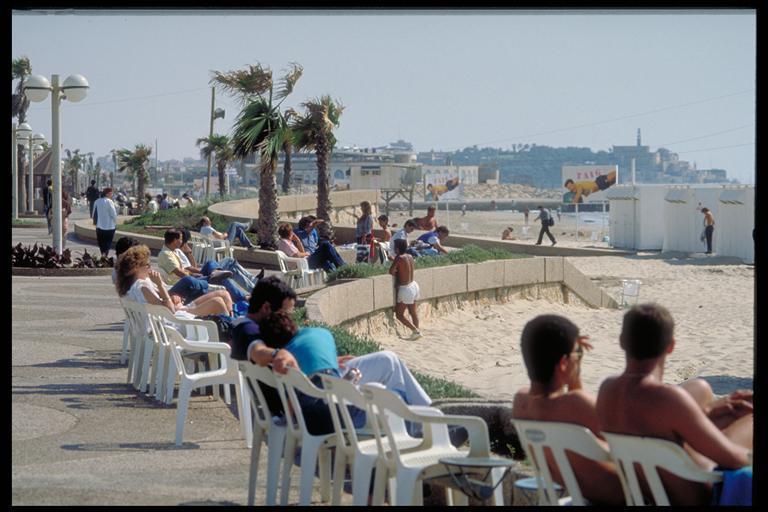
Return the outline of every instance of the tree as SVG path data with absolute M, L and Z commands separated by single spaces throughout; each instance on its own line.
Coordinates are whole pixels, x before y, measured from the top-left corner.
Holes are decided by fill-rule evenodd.
M 230 192 L 226 188 L 226 176 L 225 172 L 227 167 L 234 159 L 234 155 L 229 137 L 225 135 L 214 134 L 213 136 L 209 137 L 198 138 L 196 143 L 197 147 L 203 145 L 201 149 L 201 157 L 206 159 L 210 155 L 215 154 L 215 157 L 219 181 L 219 189 L 220 195 L 223 199 L 225 192 Z
M 275 177 L 279 154 L 290 134 L 290 129 L 280 106 L 285 99 L 293 90 L 296 83 L 302 74 L 303 68 L 295 63 L 291 63 L 288 71 L 282 76 L 277 84 L 273 80 L 272 71 L 258 63 L 243 70 L 237 70 L 224 73 L 214 71 L 211 82 L 218 84 L 241 101 L 243 108 L 236 120 L 231 139 L 234 155 L 238 158 L 245 158 L 254 153 L 258 153 L 260 158 L 259 218 L 256 223 L 260 247 L 267 249 L 275 249 L 277 245 L 277 193 Z
M 339 125 L 339 118 L 344 108 L 340 102 L 334 101 L 328 94 L 319 98 L 315 98 L 302 104 L 305 110 L 305 114 L 297 118 L 292 127 L 294 135 L 294 143 L 297 149 L 307 151 L 315 150 L 316 156 L 316 163 L 318 171 L 317 180 L 317 217 L 323 219 L 330 225 L 330 214 L 331 206 L 329 186 L 328 163 L 333 148 L 337 142 L 332 130 Z
M 136 198 L 139 204 L 139 210 L 143 211 L 146 180 L 148 176 L 146 169 L 146 165 L 149 161 L 149 157 L 152 151 L 151 147 L 146 146 L 142 144 L 137 144 L 133 151 L 125 148 L 117 150 L 116 158 L 117 160 L 117 171 L 120 172 L 126 171 L 137 180 Z
M 68 179 L 67 183 L 70 188 L 73 197 L 77 197 L 79 193 L 78 186 L 78 174 L 85 161 L 84 155 L 81 155 L 79 148 L 72 151 L 65 149 L 66 156 L 64 160 L 63 172 Z
M 28 57 L 24 56 L 17 59 L 12 59 L 12 81 L 18 80 L 17 86 L 12 96 L 12 118 L 17 118 L 17 123 L 20 124 L 26 122 L 26 114 L 30 103 L 22 89 L 24 78 L 31 74 L 31 65 Z M 17 150 L 17 169 L 19 169 L 17 186 L 18 190 L 18 200 L 20 205 L 26 205 L 26 194 L 24 165 L 26 146 L 19 144 Z

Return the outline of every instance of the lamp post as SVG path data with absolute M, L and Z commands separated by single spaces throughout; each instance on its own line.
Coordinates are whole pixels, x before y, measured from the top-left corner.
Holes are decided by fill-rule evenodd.
M 209 144 L 213 134 L 213 130 L 214 120 L 219 117 L 223 119 L 225 115 L 224 109 L 219 108 L 214 110 L 215 94 L 215 87 L 212 87 L 211 112 L 209 134 Z M 209 196 L 211 183 L 211 165 L 212 155 L 210 152 L 207 159 L 207 170 L 206 193 L 206 199 Z
M 18 200 L 18 192 L 19 188 L 18 181 L 18 151 L 17 146 L 20 144 L 24 145 L 25 140 L 32 132 L 31 127 L 26 123 L 22 123 L 17 126 L 14 122 L 12 132 L 13 139 L 12 142 L 12 178 L 13 182 L 12 187 L 12 211 L 14 220 L 18 220 L 19 207 Z
M 27 212 L 31 213 L 34 212 L 34 157 L 38 155 L 42 150 L 42 143 L 45 142 L 45 136 L 40 133 L 35 133 L 34 135 L 30 134 L 29 139 L 29 170 L 28 191 L 27 195 L 28 199 Z
M 43 75 L 30 75 L 24 80 L 23 87 L 24 94 L 32 102 L 43 102 L 51 92 L 52 116 L 52 161 L 54 166 L 53 171 L 53 220 L 52 227 L 54 248 L 58 254 L 62 254 L 62 193 L 60 126 L 60 104 L 63 97 L 73 102 L 79 102 L 86 97 L 89 84 L 85 77 L 79 74 L 71 75 L 64 80 L 63 84 L 59 86 L 59 74 L 52 74 L 50 83 Z

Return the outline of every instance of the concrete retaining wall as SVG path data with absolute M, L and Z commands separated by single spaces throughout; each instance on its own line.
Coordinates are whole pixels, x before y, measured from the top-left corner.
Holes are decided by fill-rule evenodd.
M 522 298 L 546 299 L 598 308 L 619 308 L 618 303 L 563 257 L 538 258 L 490 261 L 476 264 L 464 264 L 415 270 L 414 278 L 419 284 L 421 295 L 418 305 L 420 318 L 427 319 L 434 315 L 444 314 L 469 301 L 483 304 L 505 302 Z M 394 278 L 388 274 L 331 286 L 312 295 L 306 301 L 308 319 L 334 325 L 343 325 L 352 332 L 373 336 L 383 331 L 396 332 L 404 329 L 394 318 L 392 309 L 395 303 Z

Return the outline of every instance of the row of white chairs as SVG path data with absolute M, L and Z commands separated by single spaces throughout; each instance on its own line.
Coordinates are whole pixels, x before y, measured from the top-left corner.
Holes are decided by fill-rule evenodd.
M 121 361 L 129 363 L 127 380 L 137 390 L 166 404 L 171 404 L 177 389 L 177 411 L 175 445 L 181 445 L 191 393 L 195 390 L 202 391 L 205 387 L 212 386 L 215 398 L 219 398 L 219 386 L 224 385 L 224 399 L 227 404 L 231 404 L 231 386 L 235 386 L 235 391 L 242 432 L 248 446 L 250 447 L 252 434 L 250 402 L 244 394 L 242 377 L 231 357 L 229 345 L 219 342 L 217 326 L 211 321 L 178 318 L 163 306 L 144 304 L 122 297 L 120 302 L 126 314 Z
M 195 260 L 201 266 L 209 261 L 219 261 L 227 257 L 234 258 L 234 250 L 228 239 L 215 239 L 197 232 L 191 232 L 189 242 L 193 252 L 192 253 Z
M 389 503 L 399 505 L 419 505 L 423 503 L 422 484 L 427 479 L 449 475 L 449 469 L 439 460 L 448 457 L 491 458 L 487 424 L 479 417 L 445 415 L 436 408 L 409 406 L 396 394 L 376 384 L 355 385 L 348 381 L 322 374 L 323 388 L 318 388 L 300 371 L 290 368 L 285 376 L 249 362 L 239 362 L 240 370 L 245 377 L 254 415 L 254 428 L 249 483 L 248 504 L 253 505 L 262 442 L 267 445 L 266 505 L 276 505 L 279 487 L 281 506 L 288 503 L 291 470 L 297 448 L 301 448 L 300 465 L 299 504 L 309 506 L 316 468 L 320 481 L 321 499 L 334 505 L 340 505 L 342 488 L 347 469 L 352 478 L 353 503 L 360 506 L 368 503 L 372 474 L 375 469 L 372 504 L 381 506 L 385 501 L 385 491 L 389 490 Z M 329 404 L 335 432 L 325 435 L 314 435 L 309 432 L 298 401 L 298 392 L 324 400 Z M 268 408 L 260 383 L 277 389 L 286 417 L 273 417 Z M 459 425 L 467 429 L 469 436 L 469 449 L 458 449 L 451 444 L 447 425 Z M 493 497 L 496 505 L 503 505 L 502 487 L 503 468 L 496 468 L 489 473 L 490 484 L 495 486 Z M 366 412 L 367 426 L 356 430 L 348 406 L 358 407 Z M 451 490 L 446 492 L 448 502 L 467 504 L 467 497 L 459 491 Z M 423 438 L 417 438 L 407 432 L 406 421 L 423 425 Z M 331 469 L 331 451 L 336 459 Z
M 587 505 L 567 456 L 566 451 L 600 462 L 612 461 L 615 465 L 622 487 L 626 504 L 632 506 L 647 505 L 634 464 L 641 466 L 655 505 L 660 506 L 671 505 L 659 473 L 660 468 L 686 480 L 705 483 L 714 483 L 722 481 L 722 473 L 717 471 L 707 471 L 701 468 L 682 447 L 671 441 L 648 437 L 602 432 L 609 446 L 608 451 L 603 447 L 592 432 L 583 426 L 567 423 L 524 420 L 512 420 L 522 445 L 532 462 L 537 481 L 539 505 Z M 562 477 L 567 496 L 560 497 L 558 486 L 554 481 L 545 457 L 544 449 L 550 450 Z

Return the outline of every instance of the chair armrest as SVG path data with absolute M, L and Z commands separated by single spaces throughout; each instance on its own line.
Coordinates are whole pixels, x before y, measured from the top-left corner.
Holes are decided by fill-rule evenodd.
M 486 422 L 482 418 L 474 416 L 452 415 L 434 415 L 414 412 L 416 417 L 413 421 L 421 421 L 426 424 L 436 424 L 455 425 L 463 427 L 467 430 L 470 444 L 470 450 L 468 456 L 473 457 L 489 457 L 491 454 L 488 430 Z
M 230 354 L 231 352 L 231 347 L 225 343 L 221 342 L 195 341 L 188 340 L 184 340 L 186 346 L 181 348 L 185 350 L 195 350 L 203 352 Z

